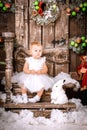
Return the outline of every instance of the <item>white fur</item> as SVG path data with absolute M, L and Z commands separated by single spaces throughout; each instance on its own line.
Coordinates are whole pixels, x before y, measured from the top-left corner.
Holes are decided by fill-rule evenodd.
M 67 95 L 66 95 L 64 90 L 63 87 L 65 80 L 63 79 L 64 80 L 60 80 L 56 82 L 52 88 L 51 97 L 51 103 L 58 104 L 63 104 L 68 102 L 68 100 Z

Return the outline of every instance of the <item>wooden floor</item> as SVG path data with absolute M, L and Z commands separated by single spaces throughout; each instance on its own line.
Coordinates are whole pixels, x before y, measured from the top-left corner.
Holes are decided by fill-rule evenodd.
M 53 108 L 58 109 L 64 108 L 62 109 L 74 108 L 77 106 L 73 103 L 59 104 L 53 104 L 49 102 L 39 102 L 37 103 L 25 103 L 27 104 L 21 103 L 16 104 L 14 103 L 5 103 L 4 106 L 6 108 L 11 108 L 11 109 L 15 108 L 24 109 L 25 108 L 30 109 L 34 108 L 32 109 L 40 109 L 38 108 L 49 109 L 47 108 L 51 109 L 55 109 Z
M 25 109 L 29 110 L 33 112 L 35 117 L 41 116 L 48 117 L 46 118 L 50 117 L 51 111 L 54 109 L 62 110 L 63 112 L 67 112 L 71 110 L 75 110 L 76 106 L 75 103 L 71 103 L 71 102 L 64 104 L 58 105 L 60 104 L 55 105 L 57 104 L 53 104 L 51 103 L 50 94 L 50 89 L 49 91 L 45 91 L 42 97 L 40 102 L 34 103 L 25 103 L 27 104 L 22 103 L 18 103 L 18 104 L 10 102 L 11 103 L 3 103 L 1 100 L 0 104 L 0 108 L 1 107 L 5 108 L 6 111 L 10 111 L 8 110 L 15 112 L 20 112 L 20 110 L 24 110 Z M 15 86 L 14 93 L 14 95 L 17 91 L 17 94 L 20 90 L 19 91 L 18 87 L 16 88 Z M 35 96 L 34 95 L 29 93 L 28 95 L 31 97 Z
M 42 116 L 49 118 L 52 110 L 55 109 L 62 110 L 63 112 L 67 112 L 73 110 L 77 109 L 76 108 L 76 107 L 75 103 L 71 103 L 71 102 L 64 104 L 59 105 L 61 104 L 52 104 L 51 102 L 50 95 L 50 91 L 46 92 L 48 91 L 44 92 L 44 93 L 40 102 L 34 103 L 25 103 L 27 104 L 21 103 L 17 103 L 19 104 L 11 102 L 7 103 L 2 103 L 4 102 L 0 101 L 0 107 L 6 108 L 5 109 L 6 111 L 10 111 L 9 110 L 14 112 L 18 112 L 19 114 L 20 110 L 24 110 L 25 109 L 29 110 L 33 112 L 35 117 Z M 30 95 L 29 93 L 29 96 L 33 96 L 35 95 Z
M 67 111 L 74 110 L 76 107 L 77 106 L 73 103 L 69 103 L 58 105 L 60 104 L 55 105 L 57 104 L 53 104 L 49 102 L 39 102 L 37 103 L 25 103 L 27 104 L 21 103 L 16 104 L 14 103 L 4 103 L 3 107 L 7 110 L 9 110 L 15 112 L 19 112 L 20 110 L 27 109 L 33 112 L 34 112 L 34 116 L 36 117 L 41 116 L 48 117 L 46 118 L 50 117 L 50 114 L 53 109 L 63 110 L 61 111 L 66 112 Z

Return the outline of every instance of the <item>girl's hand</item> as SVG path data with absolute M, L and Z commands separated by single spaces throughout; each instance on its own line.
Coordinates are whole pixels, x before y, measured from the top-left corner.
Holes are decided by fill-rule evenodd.
M 43 68 L 35 72 L 38 74 L 47 74 L 48 70 L 46 63 L 44 63 L 43 66 Z
M 36 74 L 46 74 L 48 72 L 44 69 L 43 69 L 36 71 Z
M 38 73 L 34 70 L 29 70 L 29 74 L 36 74 Z
M 38 70 L 37 72 L 36 70 L 36 74 L 42 74 L 42 70 Z

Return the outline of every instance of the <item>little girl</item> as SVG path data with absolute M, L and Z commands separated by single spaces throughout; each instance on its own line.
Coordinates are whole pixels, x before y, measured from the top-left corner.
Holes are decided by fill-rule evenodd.
M 42 55 L 42 49 L 43 49 L 41 44 L 37 42 L 32 42 L 30 46 L 30 51 L 31 57 L 29 57 L 25 58 L 25 63 L 23 68 L 23 72 L 20 73 L 12 77 L 15 78 L 16 78 L 18 83 L 21 87 L 22 93 L 22 98 L 24 103 L 30 102 L 34 103 L 40 101 L 40 99 L 44 91 L 44 90 L 48 90 L 50 87 L 51 89 L 54 83 L 53 79 L 47 75 L 48 69 L 46 63 L 46 57 L 41 57 Z M 32 98 L 27 98 L 27 90 L 31 92 L 32 93 L 37 93 L 36 96 L 35 96 Z

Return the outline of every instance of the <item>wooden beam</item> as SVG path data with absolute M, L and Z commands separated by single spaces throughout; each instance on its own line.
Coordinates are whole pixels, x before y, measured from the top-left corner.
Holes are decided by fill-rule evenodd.
M 63 109 L 64 107 L 64 109 L 71 108 L 76 108 L 76 107 L 75 103 L 71 103 L 61 104 L 53 104 L 49 102 L 39 102 L 37 103 L 29 103 L 23 104 L 25 103 L 21 103 L 15 104 L 17 103 L 9 103 L 5 104 L 7 103 L 4 104 L 4 108 L 8 108 L 13 109 L 13 108 L 24 109 L 22 108 L 26 109 L 24 108 L 29 109 L 61 109 L 59 108 Z

